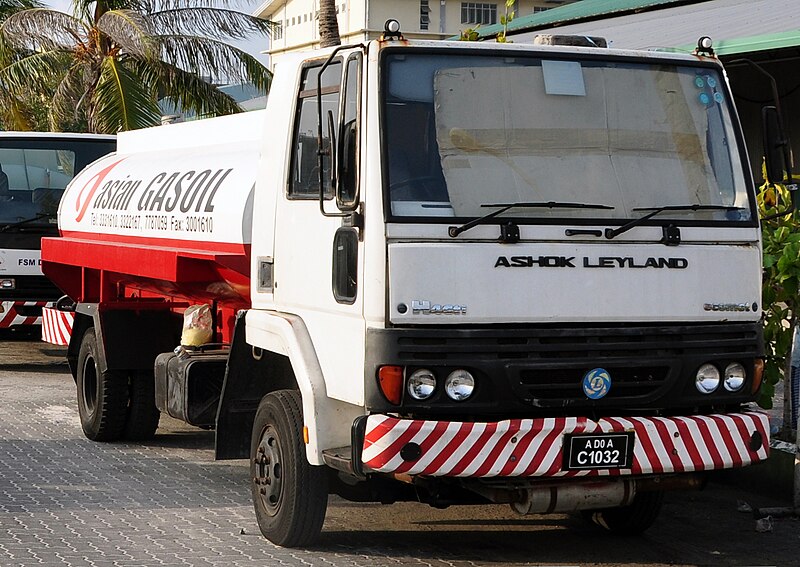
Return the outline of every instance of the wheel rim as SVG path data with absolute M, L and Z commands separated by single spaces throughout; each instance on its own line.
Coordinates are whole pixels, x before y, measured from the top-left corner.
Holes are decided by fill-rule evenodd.
M 272 426 L 268 424 L 262 432 L 254 459 L 255 469 L 253 481 L 258 500 L 263 508 L 269 515 L 274 516 L 278 513 L 281 503 L 281 496 L 283 483 L 282 478 L 282 465 L 280 441 L 276 431 Z
M 97 377 L 97 371 L 94 359 L 91 357 L 86 357 L 82 371 L 83 375 L 82 386 L 83 402 L 85 413 L 89 416 L 93 415 L 95 411 L 97 403 L 98 382 Z

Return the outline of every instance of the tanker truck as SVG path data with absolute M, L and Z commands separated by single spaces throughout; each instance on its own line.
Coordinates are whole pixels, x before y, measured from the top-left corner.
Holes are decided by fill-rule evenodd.
M 699 487 L 708 473 L 764 461 L 769 451 L 768 418 L 751 408 L 763 378 L 760 232 L 754 186 L 742 134 L 723 68 L 714 56 L 625 51 L 551 41 L 540 45 L 407 41 L 391 21 L 380 40 L 282 57 L 264 111 L 120 133 L 117 152 L 92 164 L 70 184 L 59 206 L 60 237 L 43 240 L 43 271 L 74 300 L 75 321 L 67 353 L 84 434 L 95 441 L 148 439 L 155 434 L 162 413 L 214 432 L 216 459 L 247 459 L 256 520 L 264 537 L 281 546 L 308 546 L 322 530 L 329 493 L 360 502 L 418 501 L 438 508 L 459 504 L 508 504 L 519 514 L 578 512 L 611 532 L 638 534 L 655 522 L 666 490 Z

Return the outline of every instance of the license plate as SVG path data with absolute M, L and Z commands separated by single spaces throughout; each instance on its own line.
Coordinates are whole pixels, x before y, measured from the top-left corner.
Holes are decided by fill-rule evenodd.
M 634 432 L 624 433 L 592 434 L 568 434 L 564 436 L 563 470 L 585 470 L 631 468 L 633 458 Z

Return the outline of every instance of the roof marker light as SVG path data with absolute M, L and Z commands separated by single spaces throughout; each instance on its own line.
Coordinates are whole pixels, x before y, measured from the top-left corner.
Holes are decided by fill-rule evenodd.
M 695 54 L 700 55 L 711 56 L 715 56 L 712 39 L 708 36 L 703 36 L 698 39 L 697 46 L 695 50 Z

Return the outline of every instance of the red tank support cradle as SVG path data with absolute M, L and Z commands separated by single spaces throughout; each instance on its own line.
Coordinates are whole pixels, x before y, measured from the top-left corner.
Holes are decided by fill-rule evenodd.
M 217 330 L 220 335 L 216 340 L 228 343 L 232 338 L 236 310 L 249 308 L 250 264 L 249 245 L 232 245 L 209 243 L 195 243 L 205 249 L 188 249 L 185 241 L 167 243 L 181 246 L 144 246 L 114 239 L 92 240 L 68 237 L 42 239 L 43 272 L 61 289 L 77 302 L 99 303 L 105 307 L 138 309 L 145 308 L 184 308 L 190 304 L 208 303 L 216 306 Z M 163 299 L 163 303 L 154 303 L 148 300 Z

